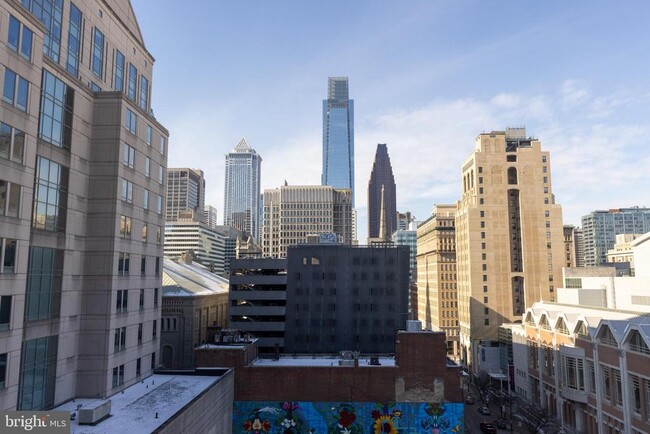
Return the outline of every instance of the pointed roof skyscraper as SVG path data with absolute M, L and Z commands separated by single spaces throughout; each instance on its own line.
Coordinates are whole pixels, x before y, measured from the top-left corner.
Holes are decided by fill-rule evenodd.
M 384 234 L 380 232 L 381 217 L 384 216 L 384 230 L 388 235 L 389 240 L 397 228 L 396 193 L 396 187 L 391 164 L 386 144 L 378 144 L 368 187 L 368 238 L 383 238 Z

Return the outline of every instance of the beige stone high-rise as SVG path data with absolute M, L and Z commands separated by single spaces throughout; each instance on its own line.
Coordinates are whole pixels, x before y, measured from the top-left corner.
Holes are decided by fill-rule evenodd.
M 336 239 L 331 241 L 349 245 L 352 241 L 352 194 L 350 189 L 335 189 L 329 186 L 289 186 L 285 185 L 275 189 L 268 189 L 264 191 L 264 214 L 262 232 L 262 243 L 263 255 L 267 257 L 286 258 L 287 246 L 305 243 L 308 235 L 334 234 Z
M 150 375 L 158 362 L 164 214 L 164 174 L 167 164 L 167 131 L 154 117 L 150 109 L 153 57 L 147 50 L 129 0 L 8 0 L 0 3 L 0 75 L 2 94 L 0 101 L 0 358 L 0 410 L 45 410 L 78 396 L 104 398 Z
M 521 319 L 522 312 L 536 301 L 556 301 L 555 289 L 561 285 L 564 247 L 561 207 L 555 201 L 552 191 L 551 167 L 549 153 L 542 150 L 540 141 L 526 137 L 525 128 L 517 128 L 480 134 L 476 140 L 476 148 L 462 165 L 462 199 L 457 203 L 456 230 L 457 267 L 461 356 L 464 361 L 471 364 L 476 361 L 477 340 L 497 340 L 499 325 Z
M 458 355 L 459 342 L 457 283 L 455 229 L 456 205 L 435 205 L 433 211 L 432 216 L 417 227 L 417 280 L 418 318 L 422 323 L 425 329 L 441 330 L 445 332 L 447 337 L 447 354 L 454 356 Z

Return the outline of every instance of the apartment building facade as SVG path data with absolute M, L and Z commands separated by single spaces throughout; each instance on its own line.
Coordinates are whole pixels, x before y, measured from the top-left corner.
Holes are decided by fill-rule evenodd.
M 566 432 L 592 434 L 638 434 L 650 432 L 650 313 L 627 311 L 542 302 L 538 302 L 526 311 L 523 324 L 513 325 L 513 347 L 523 347 L 527 363 L 514 364 L 517 369 L 515 377 L 516 391 L 519 397 L 545 410 L 548 417 L 560 421 Z M 522 348 L 513 348 L 514 353 L 520 353 Z
M 480 134 L 476 140 L 476 148 L 463 164 L 462 199 L 457 203 L 456 220 L 456 249 L 461 357 L 468 365 L 474 365 L 478 356 L 476 342 L 483 340 L 497 340 L 499 327 L 503 322 L 512 322 L 520 317 L 527 307 L 540 300 L 555 300 L 555 279 L 560 280 L 564 255 L 564 245 L 561 206 L 556 204 L 552 189 L 550 154 L 542 150 L 540 140 L 527 137 L 524 128 L 510 128 L 505 131 L 496 131 Z
M 455 205 L 436 205 L 430 218 L 419 225 L 417 232 L 417 280 L 418 318 L 426 329 L 443 330 L 447 337 L 447 354 L 459 355 L 458 300 L 456 274 Z
M 348 245 L 352 244 L 352 200 L 351 191 L 347 189 L 335 189 L 329 186 L 290 186 L 286 185 L 275 189 L 264 191 L 264 212 L 262 236 L 262 247 L 264 256 L 269 257 L 282 258 L 286 257 L 288 246 L 305 243 L 308 235 L 333 234 L 336 242 Z
M 162 229 L 164 225 L 164 174 L 167 164 L 167 130 L 153 117 L 151 109 L 152 55 L 148 52 L 129 1 L 10 0 L 0 4 L 0 76 L 3 92 L 0 108 L 0 249 L 0 287 L 3 327 L 0 333 L 0 366 L 4 386 L 0 391 L 0 410 L 45 410 L 78 396 L 107 397 L 151 374 L 158 362 L 159 301 L 162 266 Z

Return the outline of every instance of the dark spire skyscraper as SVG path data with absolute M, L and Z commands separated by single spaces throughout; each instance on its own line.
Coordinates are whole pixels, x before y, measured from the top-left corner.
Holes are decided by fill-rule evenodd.
M 383 190 L 383 206 L 385 214 L 385 231 L 391 236 L 396 229 L 397 224 L 396 199 L 396 187 L 391 164 L 386 144 L 378 144 L 368 187 L 368 238 L 377 238 L 381 236 L 380 231 L 382 208 L 382 188 Z
M 330 77 L 328 81 L 328 97 L 323 102 L 323 139 L 322 162 L 322 185 L 328 185 L 338 189 L 352 189 L 352 206 L 354 206 L 354 101 L 349 98 L 348 77 Z

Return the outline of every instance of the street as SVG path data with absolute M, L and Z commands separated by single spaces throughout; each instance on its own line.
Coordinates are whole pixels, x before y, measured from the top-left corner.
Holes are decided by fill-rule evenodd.
M 491 422 L 500 415 L 500 412 L 497 405 L 492 403 L 489 403 L 490 415 L 483 415 L 477 410 L 483 405 L 480 401 L 480 395 L 476 387 L 470 384 L 469 387 L 470 392 L 469 392 L 474 399 L 474 404 L 464 404 L 465 418 L 465 434 L 477 434 L 481 433 L 480 426 L 480 421 L 487 420 Z M 511 432 L 506 430 L 497 430 L 498 434 L 503 434 Z M 467 386 L 465 386 L 465 390 L 467 390 Z M 466 396 L 467 392 L 463 395 Z

